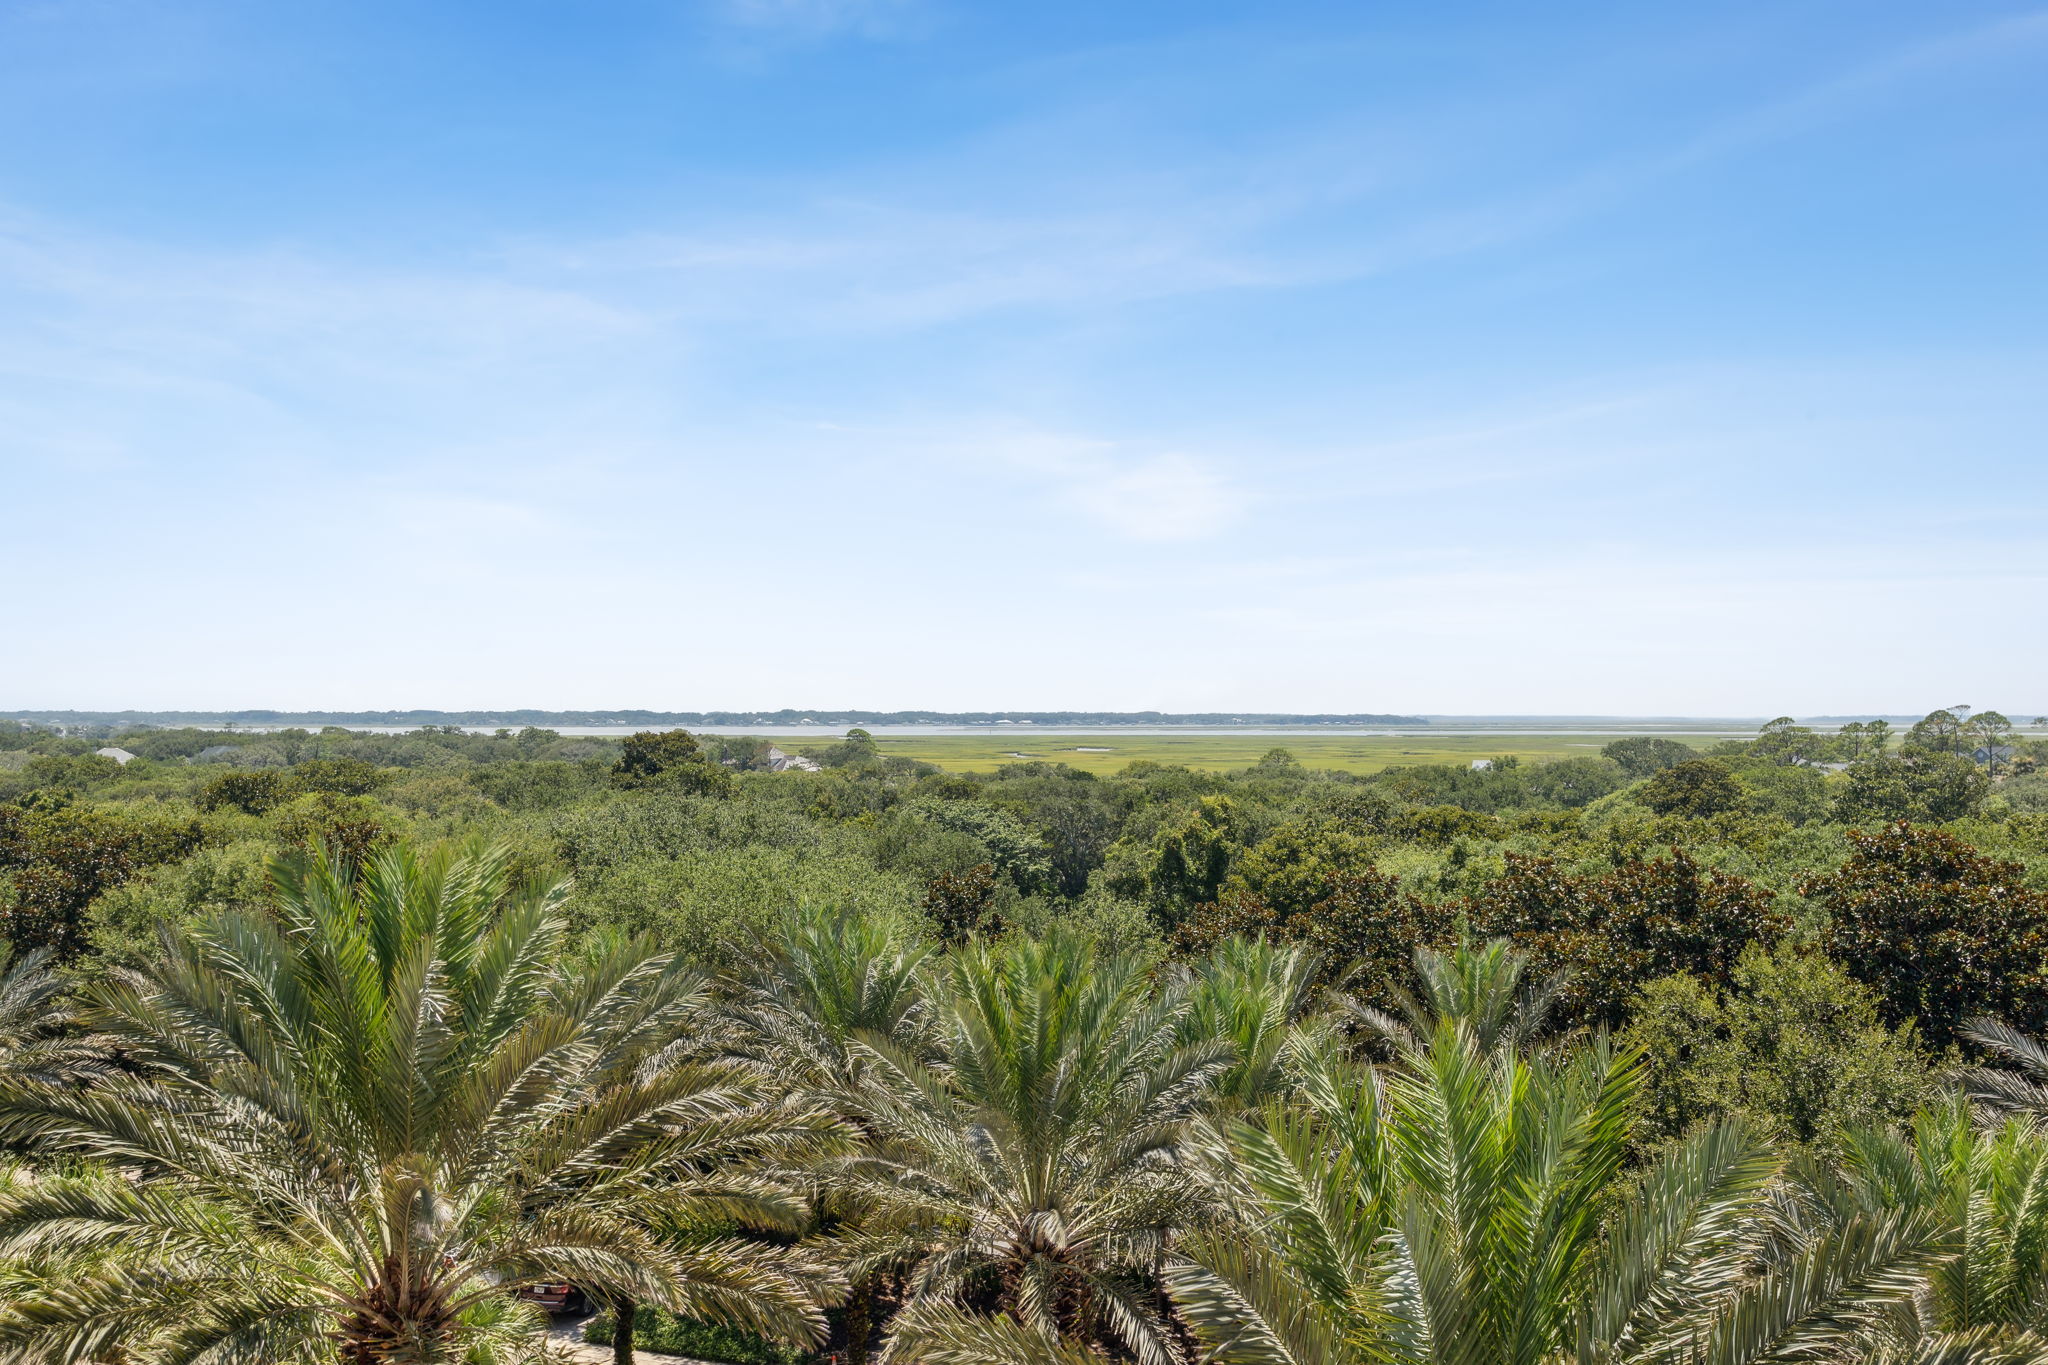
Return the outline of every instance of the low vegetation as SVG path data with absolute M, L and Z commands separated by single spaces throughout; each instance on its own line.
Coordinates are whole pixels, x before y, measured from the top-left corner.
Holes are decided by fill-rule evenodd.
M 1936 712 L 1912 728 L 1815 733 L 1786 721 L 1702 751 L 1658 737 L 1618 739 L 1597 756 L 1332 773 L 1280 749 L 1227 774 L 1138 761 L 1105 776 L 1040 761 L 962 775 L 883 753 L 865 733 L 808 748 L 816 771 L 771 771 L 765 742 L 659 731 L 623 742 L 522 731 L 0 733 L 0 1359 L 97 1362 L 538 1361 L 545 1318 L 523 1287 L 570 1282 L 601 1312 L 592 1339 L 732 1360 L 958 1365 L 1583 1361 L 2048 1361 L 2048 748 L 1995 715 Z

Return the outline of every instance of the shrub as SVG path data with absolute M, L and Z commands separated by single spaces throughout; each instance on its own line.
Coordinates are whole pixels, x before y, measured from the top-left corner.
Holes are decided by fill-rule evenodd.
M 923 909 L 941 940 L 956 943 L 993 928 L 997 882 L 993 865 L 982 863 L 959 873 L 941 873 L 926 884 L 923 900 Z
M 1234 937 L 1260 937 L 1285 941 L 1294 937 L 1294 932 L 1259 896 L 1240 890 L 1227 890 L 1218 900 L 1197 905 L 1176 928 L 1171 939 L 1172 950 L 1179 956 L 1206 957 L 1224 940 Z
M 1017 817 L 1002 808 L 976 801 L 944 800 L 921 800 L 911 807 L 915 815 L 941 828 L 973 838 L 985 851 L 993 870 L 1002 873 L 1023 895 L 1050 888 L 1053 878 L 1052 862 L 1043 840 Z
M 348 866 L 359 866 L 394 838 L 378 806 L 367 798 L 340 796 L 330 792 L 316 792 L 305 795 L 278 810 L 274 826 L 277 838 L 286 846 L 309 854 L 331 849 Z
M 1852 975 L 1878 992 L 1885 1021 L 1896 1026 L 1912 1019 L 1935 1045 L 1947 1045 L 1968 1018 L 1988 1014 L 2030 1033 L 2048 1029 L 2048 897 L 2027 886 L 2022 865 L 1990 858 L 1948 832 L 1900 822 L 1872 833 L 1851 831 L 1851 858 L 1836 872 L 1806 880 L 1800 891 L 1830 912 L 1827 947 Z
M 1966 818 L 1982 804 L 1990 788 L 1989 777 L 1966 757 L 1922 751 L 1908 756 L 1884 756 L 1853 765 L 1846 774 L 1846 782 L 1835 803 L 1835 817 L 1843 823 L 1904 821 L 1931 822 Z
M 1611 742 L 1601 749 L 1602 756 L 1619 765 L 1629 779 L 1639 780 L 1697 757 L 1697 751 L 1682 742 L 1659 737 L 1632 737 Z
M 1691 759 L 1660 771 L 1643 784 L 1637 795 L 1643 804 L 1659 814 L 1692 817 L 1710 816 L 1736 810 L 1743 805 L 1745 794 L 1743 787 L 1726 765 L 1714 758 Z
M 291 799 L 298 790 L 293 778 L 285 772 L 274 770 L 241 770 L 224 773 L 202 785 L 195 800 L 202 810 L 235 809 L 251 815 L 261 815 Z
M 602 763 L 580 762 L 510 760 L 472 768 L 463 776 L 484 797 L 510 810 L 541 810 L 573 804 L 604 788 L 607 774 Z
M 384 774 L 378 767 L 362 759 L 342 757 L 312 759 L 299 763 L 291 772 L 299 790 L 309 792 L 328 792 L 348 796 L 364 796 L 375 790 L 384 781 Z
M 1493 816 L 1476 813 L 1451 804 L 1410 810 L 1395 818 L 1393 829 L 1396 837 L 1428 845 L 1446 846 L 1464 838 L 1497 839 L 1505 832 L 1501 822 Z
M 1418 899 L 1404 891 L 1398 878 L 1369 867 L 1343 880 L 1321 904 L 1287 922 L 1293 937 L 1308 943 L 1322 953 L 1327 972 L 1349 971 L 1352 992 L 1369 1003 L 1384 1007 L 1395 1005 L 1411 978 L 1413 954 L 1418 946 L 1444 947 L 1457 936 L 1455 908 Z
M 31 758 L 21 770 L 19 784 L 24 789 L 47 788 L 74 794 L 82 794 L 111 783 L 122 775 L 122 766 L 114 759 L 91 754 L 69 756 L 47 754 Z
M 1525 803 L 1577 809 L 1621 788 L 1628 779 L 1624 770 L 1607 758 L 1573 757 L 1522 768 Z
M 685 730 L 677 729 L 664 732 L 639 732 L 624 739 L 620 757 L 612 770 L 612 782 L 623 788 L 639 788 L 659 785 L 699 796 L 729 793 L 736 783 L 732 772 L 707 758 L 694 737 Z
M 1754 943 L 1741 956 L 1723 989 L 1685 973 L 1650 982 L 1634 997 L 1623 1041 L 1644 1052 L 1644 1084 L 1637 1104 L 1651 1139 L 1680 1138 L 1702 1120 L 1739 1115 L 1778 1139 L 1807 1144 L 1828 1139 L 1843 1126 L 1885 1124 L 1903 1119 L 1935 1090 L 1935 1080 L 1911 1026 L 1887 1030 L 1880 1017 L 1877 997 L 1822 955 L 1785 945 L 1773 953 Z
M 137 967 L 157 959 L 161 955 L 160 929 L 181 927 L 198 919 L 258 910 L 269 894 L 268 862 L 276 850 L 269 841 L 251 838 L 219 846 L 203 846 L 181 861 L 161 864 L 101 893 L 86 910 L 86 932 L 92 949 L 103 961 Z
M 1281 918 L 1308 912 L 1330 898 L 1345 881 L 1371 869 L 1372 842 L 1349 826 L 1326 818 L 1285 820 L 1239 860 L 1225 891 L 1260 900 Z M 1478 819 L 1454 808 L 1448 808 L 1464 819 Z
M 708 969 L 733 966 L 748 954 L 755 940 L 793 911 L 807 907 L 831 907 L 838 913 L 916 924 L 922 887 L 909 879 L 881 872 L 856 852 L 814 845 L 797 848 L 747 844 L 682 850 L 671 856 L 609 867 L 602 878 L 579 882 L 572 905 L 581 925 L 652 934 L 661 945 Z
M 10 872 L 11 893 L 0 907 L 0 934 L 22 950 L 49 946 L 67 958 L 84 947 L 84 917 L 88 906 L 103 893 L 128 881 L 142 869 L 182 858 L 199 846 L 202 834 L 198 821 L 143 817 L 61 804 L 36 807 L 0 806 L 0 871 Z
M 1774 894 L 1742 878 L 1706 869 L 1683 851 L 1673 847 L 1670 859 L 1630 860 L 1600 878 L 1567 874 L 1551 858 L 1508 855 L 1505 874 L 1486 885 L 1468 904 L 1470 928 L 1476 935 L 1507 938 L 1530 957 L 1535 972 L 1567 974 L 1559 1006 L 1580 1023 L 1619 1024 L 1628 997 L 1645 982 L 1679 972 L 1690 972 L 1718 987 L 1726 983 L 1744 947 L 1754 942 L 1773 942 L 1789 928 L 1790 918 L 1773 908 Z

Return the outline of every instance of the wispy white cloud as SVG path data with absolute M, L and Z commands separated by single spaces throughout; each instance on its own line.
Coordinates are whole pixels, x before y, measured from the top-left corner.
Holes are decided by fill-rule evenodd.
M 1260 257 L 1235 225 L 1200 203 L 1182 198 L 1149 206 L 1000 213 L 917 206 L 913 201 L 853 201 L 836 198 L 793 205 L 773 218 L 719 224 L 692 231 L 563 244 L 522 244 L 509 255 L 515 267 L 573 288 L 633 296 L 677 319 L 775 333 L 917 330 L 1013 310 L 1098 310 L 1131 301 L 1292 282 L 1294 274 Z
M 823 426 L 843 450 L 851 448 L 901 474 L 914 467 L 960 488 L 966 497 L 978 497 L 982 489 L 998 489 L 1013 506 L 1022 501 L 1033 505 L 1032 519 L 1054 518 L 1139 545 L 1204 541 L 1255 510 L 1261 496 L 1245 487 L 1225 460 L 1183 451 L 1152 449 L 1138 443 L 1036 427 L 1016 420 L 958 417 L 915 427 L 851 427 L 838 423 Z
M 0 223 L 0 413 L 7 417 L 9 457 L 74 469 L 188 463 L 209 471 L 253 461 L 280 473 L 306 461 L 344 461 L 357 470 L 430 457 L 434 450 L 495 443 L 512 452 L 546 431 L 608 433 L 651 391 L 650 359 L 671 354 L 668 341 L 628 307 L 573 290 L 511 278 L 493 268 L 408 268 L 281 250 L 238 252 L 179 250 L 84 233 L 18 215 Z
M 1224 528 L 1239 512 L 1240 502 L 1215 468 L 1189 455 L 1173 452 L 1147 457 L 1123 466 L 1111 465 L 1091 475 L 1074 479 L 1068 496 L 1093 519 L 1134 540 L 1163 542 L 1202 539 Z
M 1673 171 L 1697 161 L 1727 156 L 1754 145 L 1790 137 L 1837 120 L 1917 80 L 1933 79 L 2007 62 L 2031 60 L 2048 40 L 2048 10 L 2035 10 L 1979 24 L 1939 32 L 1824 77 L 1805 87 L 1722 119 L 1670 153 L 1663 166 Z

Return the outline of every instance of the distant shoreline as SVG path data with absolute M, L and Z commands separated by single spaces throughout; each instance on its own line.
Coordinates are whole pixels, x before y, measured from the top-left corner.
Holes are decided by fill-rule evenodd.
M 1764 723 L 1763 717 L 1266 713 L 825 711 L 698 712 L 513 710 L 317 712 L 252 709 L 231 711 L 108 711 L 26 709 L 0 712 L 0 719 L 67 729 L 75 727 L 240 729 L 252 732 L 333 727 L 362 731 L 400 732 L 431 726 L 449 726 L 476 733 L 533 727 L 570 735 L 620 735 L 647 729 L 685 728 L 711 733 L 828 738 L 855 727 L 900 735 L 1026 734 L 1287 735 L 1293 734 L 1592 735 L 1623 732 L 1715 736 L 1752 733 Z M 1802 723 L 1829 730 L 1853 720 L 1883 719 L 1904 726 L 1919 716 L 1900 715 L 1802 717 Z
M 1430 720 L 1420 715 L 1383 713 L 1286 713 L 1224 712 L 1194 713 L 1026 710 L 975 712 L 793 709 L 751 711 L 665 712 L 637 709 L 548 711 L 525 708 L 505 710 L 282 711 L 262 709 L 207 711 L 157 711 L 17 710 L 0 712 L 0 716 L 28 723 L 64 725 L 241 726 L 274 728 L 287 726 L 406 727 L 453 725 L 469 728 L 603 728 L 782 726 L 821 731 L 870 726 L 1006 727 L 1011 726 L 1198 726 L 1240 728 L 1275 726 L 1427 726 Z

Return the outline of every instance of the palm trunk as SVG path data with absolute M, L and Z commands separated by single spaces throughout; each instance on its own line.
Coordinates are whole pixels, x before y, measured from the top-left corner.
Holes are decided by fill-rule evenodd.
M 865 1279 L 852 1286 L 842 1317 L 842 1326 L 846 1341 L 847 1352 L 846 1357 L 847 1365 L 868 1365 L 868 1341 L 872 1328 L 876 1289 L 873 1279 Z
M 448 1286 L 434 1281 L 423 1281 L 407 1275 L 402 1261 L 395 1257 L 386 1260 L 384 1274 L 351 1301 L 353 1310 L 339 1325 L 335 1338 L 340 1359 L 347 1365 L 385 1365 L 389 1362 L 438 1359 L 450 1333 L 455 1315 L 450 1307 Z
M 614 1365 L 635 1365 L 634 1343 L 637 1308 L 637 1302 L 627 1296 L 613 1296 L 609 1304 L 614 1320 L 612 1347 Z

